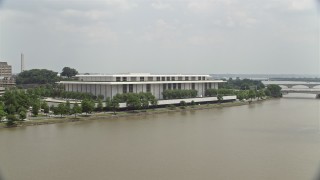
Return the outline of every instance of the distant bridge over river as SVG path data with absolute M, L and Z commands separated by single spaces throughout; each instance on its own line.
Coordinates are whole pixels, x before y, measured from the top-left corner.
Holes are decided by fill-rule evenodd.
M 267 85 L 270 84 L 274 84 L 278 85 L 282 88 L 281 91 L 283 94 L 294 93 L 299 93 L 312 94 L 316 94 L 318 99 L 319 97 L 320 99 L 320 83 L 312 82 L 299 82 L 281 81 L 266 81 L 263 83 Z

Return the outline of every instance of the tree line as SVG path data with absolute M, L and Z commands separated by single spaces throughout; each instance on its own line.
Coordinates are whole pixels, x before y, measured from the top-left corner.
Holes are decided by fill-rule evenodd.
M 35 88 L 31 88 L 27 89 L 27 92 L 30 94 L 34 94 L 38 96 L 45 97 L 59 98 L 74 99 L 81 100 L 86 99 L 90 99 L 95 100 L 102 99 L 105 97 L 102 95 L 96 96 L 91 93 L 81 92 L 65 91 L 62 85 L 43 85 Z
M 62 70 L 60 78 L 58 75 L 58 72 L 55 72 L 51 70 L 45 69 L 33 69 L 24 71 L 20 73 L 15 77 L 17 86 L 18 85 L 32 84 L 39 85 L 50 84 L 54 84 L 59 81 L 62 80 L 70 80 L 74 79 L 72 77 L 78 74 L 78 71 L 76 69 L 68 67 L 64 67 Z
M 235 80 L 231 78 L 227 79 L 229 80 L 223 79 L 221 79 L 226 81 L 226 83 L 223 83 L 219 84 L 219 88 L 226 89 L 232 89 L 245 90 L 254 89 L 258 90 L 266 88 L 265 87 L 265 86 L 262 82 L 258 80 L 243 79 L 241 80 L 238 76 Z
M 154 107 L 157 105 L 157 101 L 155 97 L 150 93 L 144 93 L 140 92 L 142 93 L 131 93 L 119 94 L 115 95 L 112 99 L 108 97 L 106 99 L 104 104 L 102 98 L 98 98 L 97 103 L 91 99 L 86 99 L 82 100 L 80 105 L 80 107 L 78 103 L 75 103 L 71 109 L 70 101 L 66 101 L 66 103 L 61 103 L 56 107 L 51 107 L 55 115 L 61 115 L 61 117 L 64 115 L 70 115 L 74 113 L 75 117 L 80 113 L 87 113 L 85 114 L 91 113 L 94 111 L 98 112 L 107 111 L 113 111 L 114 113 L 119 109 L 120 103 L 126 103 L 126 108 L 129 110 L 133 110 L 146 109 L 150 108 L 150 106 Z
M 197 90 L 183 90 L 177 89 L 175 90 L 166 90 L 162 92 L 163 98 L 164 99 L 180 99 L 189 98 L 193 98 L 197 97 L 197 92 L 198 94 Z
M 281 91 L 281 87 L 278 85 L 268 85 L 266 88 L 257 90 L 257 89 L 244 90 L 230 89 L 207 89 L 205 92 L 205 96 L 208 97 L 218 97 L 219 95 L 223 96 L 232 95 L 236 95 L 239 100 L 241 101 L 245 99 L 251 99 L 256 98 L 260 99 L 266 96 L 274 97 L 275 98 L 282 97 Z

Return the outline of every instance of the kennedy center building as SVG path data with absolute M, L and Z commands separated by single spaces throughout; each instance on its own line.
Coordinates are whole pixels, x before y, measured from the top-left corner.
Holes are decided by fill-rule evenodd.
M 91 93 L 96 96 L 101 95 L 105 97 L 111 97 L 111 98 L 117 94 L 128 93 L 150 92 L 158 99 L 163 99 L 162 92 L 166 90 L 172 90 L 176 89 L 187 90 L 197 90 L 198 94 L 197 97 L 204 97 L 206 89 L 218 89 L 218 83 L 222 83 L 225 81 L 219 80 L 214 80 L 208 75 L 183 75 L 179 74 L 167 75 L 158 75 L 146 73 L 130 73 L 128 74 L 100 75 L 76 75 L 78 81 L 61 81 L 58 83 L 63 85 L 66 91 L 80 92 Z

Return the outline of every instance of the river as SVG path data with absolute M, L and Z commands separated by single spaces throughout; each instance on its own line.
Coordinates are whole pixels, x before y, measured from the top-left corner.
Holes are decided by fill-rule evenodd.
M 319 115 L 320 101 L 312 98 L 302 99 L 283 98 L 276 100 L 271 100 L 244 106 L 182 112 L 178 112 L 136 117 L 129 117 L 111 120 L 101 120 L 6 129 L 0 129 L 0 171 L 5 180 L 86 180 L 90 179 L 99 180 L 159 180 L 228 180 L 232 179 L 247 180 L 311 180 L 320 169 L 320 144 Z

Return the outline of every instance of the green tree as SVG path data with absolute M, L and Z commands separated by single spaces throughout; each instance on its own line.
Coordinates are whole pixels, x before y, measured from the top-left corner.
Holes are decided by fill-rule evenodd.
M 269 89 L 265 89 L 264 92 L 266 96 L 271 96 L 271 93 Z
M 223 95 L 219 94 L 218 93 L 217 98 L 219 103 L 221 103 L 223 100 Z
M 261 89 L 257 91 L 257 96 L 258 100 L 263 98 L 265 95 L 264 91 L 265 90 Z
M 53 84 L 59 80 L 58 75 L 57 77 L 57 72 L 54 72 L 50 70 L 44 69 L 30 69 L 32 70 L 27 70 L 20 73 L 18 75 L 16 78 L 16 82 L 18 85 L 23 84 Z
M 78 71 L 75 69 L 68 67 L 64 67 L 62 70 L 61 76 L 65 76 L 69 78 L 78 74 Z
M 249 98 L 250 98 L 252 102 L 253 98 L 255 98 L 256 96 L 256 94 L 254 90 L 249 90 L 248 97 Z
M 110 106 L 114 114 L 116 114 L 117 109 L 120 107 L 120 103 L 119 105 L 120 101 L 117 97 L 113 97 L 111 100 L 111 102 Z
M 43 101 L 41 105 L 42 110 L 43 108 L 44 113 L 48 114 L 49 112 L 49 106 L 47 102 L 45 101 Z
M 142 104 L 141 100 L 138 95 L 132 93 L 128 93 L 127 95 L 127 99 L 126 103 L 128 108 L 131 109 L 136 110 L 134 109 L 139 109 L 141 108 L 141 104 Z
M 243 101 L 244 98 L 245 100 L 245 96 L 243 91 L 239 91 L 237 94 L 237 99 L 240 99 L 238 100 Z
M 20 120 L 22 120 L 26 119 L 27 115 L 27 111 L 24 109 L 19 112 L 19 116 Z
M 153 97 L 150 101 L 151 104 L 154 109 L 158 104 L 158 101 L 153 95 Z
M 151 100 L 152 96 L 152 94 L 150 93 L 139 93 L 138 95 L 133 93 L 132 95 L 137 96 L 138 96 L 138 97 L 140 100 L 140 106 L 144 109 L 150 108 L 149 107 L 149 102 L 150 104 L 149 100 Z
M 218 90 L 216 89 L 207 89 L 205 92 L 205 96 L 208 97 L 213 97 L 217 96 L 218 92 Z
M 182 106 L 186 106 L 188 104 L 184 101 L 180 101 L 179 105 Z
M 195 98 L 197 95 L 197 91 L 195 90 L 182 90 L 177 89 L 173 90 L 166 90 L 162 92 L 164 100 L 165 99 L 178 99 L 191 98 Z
M 97 109 L 98 111 L 102 111 L 103 109 L 103 104 L 102 99 L 99 98 L 98 100 Z
M 7 120 L 6 124 L 7 126 L 11 126 L 15 125 L 15 121 L 17 121 L 18 120 L 14 114 L 10 114 L 8 115 L 7 116 Z
M 82 112 L 85 112 L 86 114 L 91 113 L 94 109 L 95 104 L 92 100 L 86 99 L 85 99 L 81 102 Z
M 62 109 L 60 109 L 57 107 L 51 107 L 51 109 L 55 115 L 59 115 L 61 110 Z
M 39 112 L 40 106 L 38 102 L 37 102 L 33 104 L 32 109 L 32 114 L 35 116 L 37 116 Z
M 66 104 L 65 103 L 61 103 L 56 107 L 56 111 L 61 115 L 62 118 L 62 116 L 67 114 L 68 112 L 67 111 Z
M 15 114 L 16 112 L 16 107 L 12 104 L 8 105 L 6 108 L 6 112 L 9 114 Z
M 4 110 L 3 103 L 0 103 L 0 120 L 1 122 L 2 118 L 6 116 L 7 114 Z
M 82 111 L 81 105 L 80 107 L 77 103 L 75 103 L 72 109 L 72 113 L 76 116 L 74 117 L 77 118 L 77 114 L 81 113 Z
M 107 97 L 105 101 L 106 107 L 106 111 L 110 110 L 112 105 L 111 104 L 111 98 L 109 97 Z
M 67 100 L 65 106 L 65 114 L 67 114 L 67 115 L 71 114 L 71 105 L 69 100 Z
M 281 91 L 281 87 L 278 85 L 270 84 L 272 85 L 268 85 L 267 88 L 270 92 L 270 95 L 273 97 L 282 97 Z

